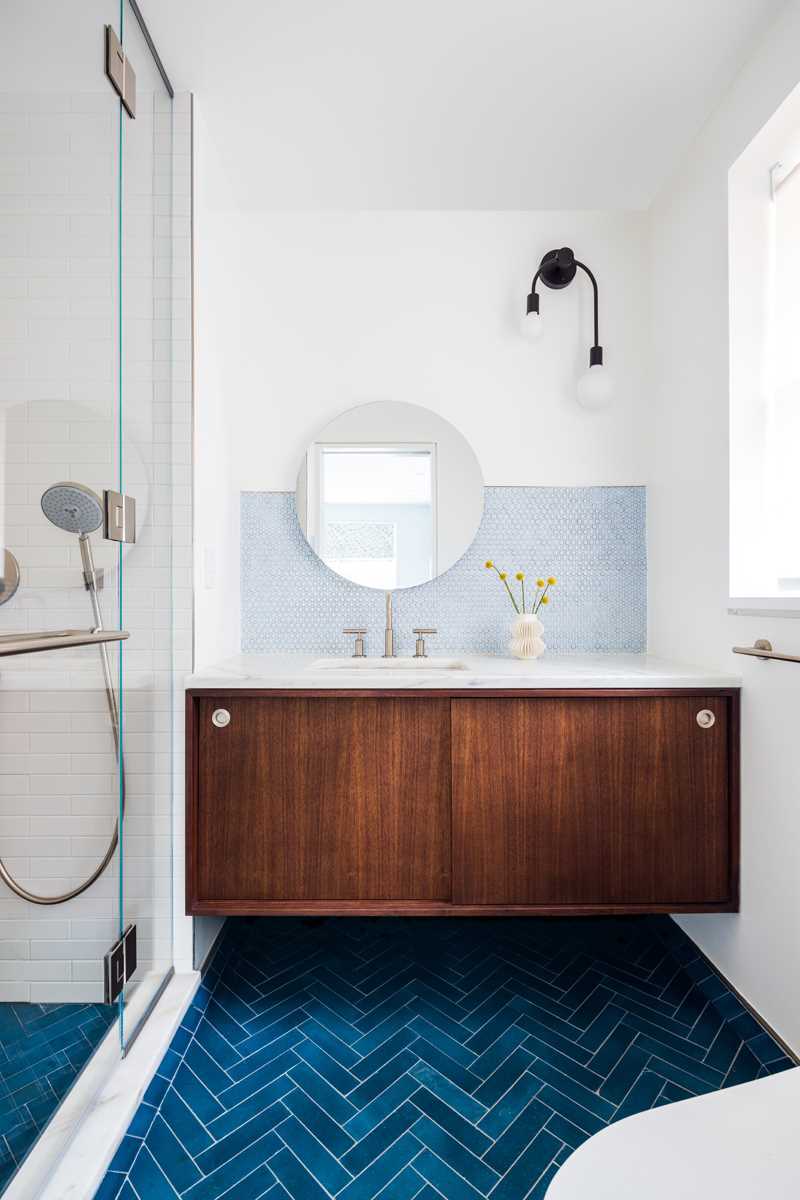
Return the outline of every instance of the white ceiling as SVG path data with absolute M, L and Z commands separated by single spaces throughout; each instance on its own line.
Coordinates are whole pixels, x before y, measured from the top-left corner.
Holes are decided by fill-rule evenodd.
M 142 8 L 174 85 L 197 93 L 204 202 L 214 207 L 279 208 L 632 209 L 648 206 L 782 4 L 779 0 L 394 0 L 142 0 Z

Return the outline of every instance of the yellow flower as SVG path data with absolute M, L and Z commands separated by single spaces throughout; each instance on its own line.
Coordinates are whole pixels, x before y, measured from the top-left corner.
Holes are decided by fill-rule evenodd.
M 546 585 L 544 579 L 537 579 L 536 584 L 538 588 L 542 588 Z
M 485 568 L 488 569 L 492 569 L 494 565 L 493 561 L 488 559 L 485 563 Z
M 552 577 L 549 577 L 547 581 L 548 585 L 552 586 L 556 585 L 557 581 L 556 578 L 551 576 Z
M 499 574 L 499 578 L 504 582 L 507 578 L 507 573 L 505 572 L 500 572 Z
M 518 571 L 515 576 L 516 580 L 520 581 L 524 580 L 525 576 L 523 572 L 519 571 Z
M 548 604 L 549 602 L 549 597 L 547 596 L 543 596 L 541 600 L 542 605 L 543 604 Z

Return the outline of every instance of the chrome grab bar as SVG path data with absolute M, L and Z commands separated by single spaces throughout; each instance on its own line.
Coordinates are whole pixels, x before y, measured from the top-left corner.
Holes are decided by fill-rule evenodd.
M 757 639 L 753 647 L 742 647 L 734 646 L 732 649 L 734 653 L 744 655 L 757 657 L 763 660 L 773 659 L 782 661 L 800 663 L 800 656 L 786 654 L 774 651 L 771 642 L 766 639 Z
M 129 638 L 129 632 L 121 630 L 79 630 L 69 629 L 37 632 L 24 632 L 0 635 L 0 657 L 30 653 L 64 648 L 124 641 Z

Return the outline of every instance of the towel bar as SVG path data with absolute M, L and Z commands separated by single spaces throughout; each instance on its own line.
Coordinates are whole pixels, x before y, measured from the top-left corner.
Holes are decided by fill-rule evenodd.
M 774 651 L 769 640 L 765 639 L 757 639 L 753 647 L 744 647 L 734 646 L 732 649 L 734 653 L 743 655 L 754 656 L 764 660 L 772 659 L 790 662 L 800 662 L 800 656 L 786 654 Z

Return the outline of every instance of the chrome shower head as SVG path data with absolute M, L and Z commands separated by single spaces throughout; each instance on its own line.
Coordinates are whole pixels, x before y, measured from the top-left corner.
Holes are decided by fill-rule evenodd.
M 98 529 L 103 524 L 103 502 L 93 490 L 83 485 L 72 482 L 59 482 L 46 489 L 41 498 L 41 505 L 44 515 L 57 527 L 67 532 L 84 537 Z

